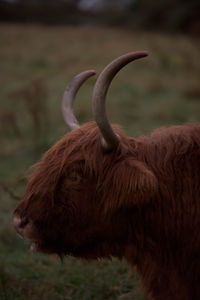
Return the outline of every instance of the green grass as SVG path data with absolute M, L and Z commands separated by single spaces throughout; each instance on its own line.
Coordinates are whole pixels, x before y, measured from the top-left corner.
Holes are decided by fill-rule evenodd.
M 137 50 L 149 50 L 149 57 L 129 65 L 118 74 L 109 92 L 107 109 L 110 117 L 113 122 L 121 124 L 127 134 L 133 136 L 147 134 L 157 127 L 200 121 L 200 88 L 199 84 L 200 62 L 199 41 L 186 36 L 178 35 L 173 36 L 155 33 L 137 32 L 111 28 L 67 27 L 50 27 L 9 25 L 0 24 L 0 78 L 1 92 L 0 103 L 1 107 L 0 114 L 0 181 L 18 195 L 22 195 L 26 184 L 26 175 L 30 172 L 29 167 L 40 158 L 45 151 L 66 132 L 66 127 L 62 119 L 60 110 L 61 98 L 67 82 L 76 74 L 86 69 L 96 69 L 98 74 L 107 63 L 116 57 L 127 52 Z M 63 263 L 55 256 L 48 256 L 40 254 L 30 255 L 27 243 L 17 237 L 12 225 L 12 212 L 17 204 L 16 200 L 0 187 L 0 299 L 4 300 L 69 299 L 102 300 L 106 299 L 143 300 L 137 278 L 124 261 L 120 262 L 114 259 L 88 263 L 69 257 L 65 258 Z M 95 78 L 91 78 L 80 90 L 75 107 L 77 117 L 81 123 L 92 120 L 91 97 Z M 37 92 L 32 100 L 22 94 L 23 88 L 33 91 L 35 79 L 40 81 L 43 91 Z M 40 126 L 34 125 L 34 113 L 31 109 L 30 100 L 35 104 Z

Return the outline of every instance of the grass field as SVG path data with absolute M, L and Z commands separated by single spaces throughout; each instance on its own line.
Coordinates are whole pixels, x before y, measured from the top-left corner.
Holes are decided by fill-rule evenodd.
M 137 277 L 129 268 L 125 262 L 111 261 L 101 261 L 90 263 L 83 262 L 70 257 L 65 258 L 63 263 L 55 256 L 47 256 L 40 254 L 30 255 L 27 243 L 17 237 L 12 225 L 12 212 L 18 202 L 13 196 L 9 194 L 8 189 L 17 195 L 22 196 L 26 182 L 26 175 L 30 173 L 29 168 L 57 140 L 66 133 L 66 127 L 62 119 L 60 110 L 61 98 L 67 82 L 76 74 L 86 69 L 96 69 L 98 74 L 107 63 L 116 57 L 130 51 L 139 50 L 149 50 L 149 57 L 131 64 L 121 71 L 113 83 L 108 96 L 108 112 L 111 120 L 122 125 L 128 135 L 137 136 L 141 134 L 147 134 L 156 127 L 200 121 L 200 87 L 199 83 L 200 67 L 200 42 L 187 36 L 128 31 L 111 28 L 50 27 L 10 25 L 0 24 L 0 83 L 1 89 L 0 106 L 0 136 L 1 140 L 0 153 L 0 300 L 7 300 L 55 300 L 68 299 L 81 300 L 128 299 L 142 300 L 144 296 L 140 293 Z M 77 116 L 81 123 L 92 120 L 91 103 L 92 88 L 96 79 L 91 78 L 82 88 L 78 95 L 75 109 Z

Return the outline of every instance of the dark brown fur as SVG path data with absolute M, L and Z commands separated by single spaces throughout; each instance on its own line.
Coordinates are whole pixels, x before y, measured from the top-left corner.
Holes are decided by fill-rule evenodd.
M 46 252 L 55 252 L 61 255 L 71 254 L 75 256 L 89 259 L 94 258 L 115 256 L 120 258 L 125 257 L 130 264 L 136 266 L 144 289 L 149 299 L 160 300 L 200 300 L 200 129 L 200 125 L 188 125 L 157 129 L 149 136 L 140 137 L 136 139 L 126 137 L 118 127 L 113 127 L 121 139 L 118 149 L 104 154 L 101 145 L 99 131 L 95 123 L 91 122 L 68 134 L 55 144 L 43 157 L 30 179 L 24 196 L 15 212 L 34 224 L 34 238 L 38 243 L 39 250 Z

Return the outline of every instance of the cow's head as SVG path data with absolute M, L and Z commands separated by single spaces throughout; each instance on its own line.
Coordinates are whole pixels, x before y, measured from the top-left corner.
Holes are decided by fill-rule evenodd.
M 122 131 L 116 126 L 111 126 L 105 113 L 105 99 L 107 91 L 113 77 L 123 66 L 135 59 L 146 56 L 146 52 L 134 52 L 120 57 L 109 64 L 98 77 L 94 90 L 93 99 L 93 106 L 95 122 L 90 122 L 80 127 L 73 113 L 73 104 L 76 93 L 83 82 L 96 72 L 90 70 L 82 73 L 75 77 L 69 85 L 64 95 L 62 105 L 63 118 L 71 131 L 55 144 L 44 156 L 38 164 L 28 183 L 24 196 L 14 212 L 14 224 L 18 232 L 30 241 L 32 249 L 50 253 L 69 254 L 79 257 L 91 258 L 104 257 L 112 255 L 119 257 L 123 255 L 125 248 L 129 243 L 129 213 L 134 218 L 136 206 L 143 203 L 153 195 L 157 186 L 156 178 L 143 162 L 137 158 L 137 153 L 135 145 L 136 140 L 126 137 Z

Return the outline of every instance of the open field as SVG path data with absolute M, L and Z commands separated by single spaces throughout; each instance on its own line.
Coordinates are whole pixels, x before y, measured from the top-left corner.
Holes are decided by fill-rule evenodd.
M 17 237 L 12 225 L 12 212 L 18 201 L 8 193 L 7 188 L 20 197 L 23 193 L 26 182 L 26 177 L 30 172 L 29 167 L 38 160 L 45 151 L 66 133 L 66 127 L 62 119 L 60 110 L 61 98 L 67 82 L 76 74 L 87 69 L 94 69 L 99 73 L 107 63 L 116 57 L 130 51 L 141 50 L 149 50 L 149 57 L 131 64 L 120 72 L 113 83 L 108 96 L 108 113 L 112 121 L 121 124 L 128 135 L 137 136 L 141 134 L 147 134 L 157 127 L 188 122 L 200 122 L 200 86 L 199 82 L 200 68 L 200 42 L 187 36 L 127 31 L 113 28 L 65 27 L 53 27 L 27 26 L 0 24 L 0 85 L 1 89 L 0 106 L 0 137 L 1 141 L 0 152 L 0 300 L 65 300 L 93 300 L 115 299 L 122 300 L 143 300 L 136 275 L 129 268 L 125 262 L 111 261 L 101 261 L 90 263 L 79 261 L 69 257 L 64 259 L 63 263 L 55 256 L 47 256 L 40 254 L 30 255 L 27 243 Z M 75 109 L 77 118 L 83 123 L 92 119 L 91 104 L 92 88 L 96 78 L 91 78 L 82 88 L 78 95 Z

